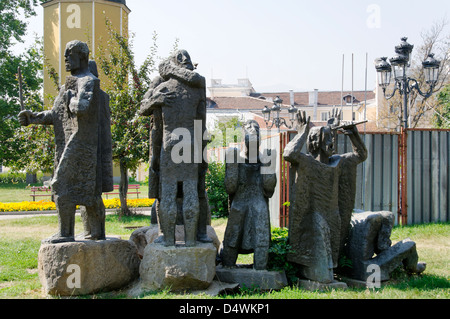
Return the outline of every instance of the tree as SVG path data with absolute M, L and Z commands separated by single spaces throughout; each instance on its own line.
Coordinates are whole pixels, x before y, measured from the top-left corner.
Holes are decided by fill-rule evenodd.
M 23 42 L 23 38 L 26 32 L 26 18 L 36 15 L 34 8 L 38 4 L 38 0 L 1 0 L 0 5 L 0 126 L 0 164 L 12 167 L 17 170 L 25 170 L 29 172 L 34 172 L 41 168 L 43 163 L 48 163 L 48 158 L 52 158 L 53 147 L 48 129 L 40 128 L 29 130 L 21 129 L 16 115 L 20 112 L 19 87 L 17 80 L 17 72 L 19 65 L 22 70 L 24 99 L 25 107 L 35 111 L 42 111 L 42 100 L 40 94 L 42 86 L 42 44 L 38 39 L 34 45 L 21 54 L 16 55 L 10 50 L 16 42 Z M 44 164 L 44 170 L 50 166 Z M 43 154 L 49 153 L 49 157 Z M 50 147 L 51 151 L 47 152 Z
M 36 14 L 34 7 L 38 5 L 38 0 L 2 0 L 0 4 L 0 60 L 11 54 L 10 49 L 14 43 L 14 40 L 18 42 L 23 42 L 23 36 L 26 34 L 27 23 L 20 18 L 22 12 L 26 19 L 31 16 L 35 16 Z
M 413 62 L 413 72 L 412 77 L 418 81 L 421 88 L 427 87 L 422 63 L 430 53 L 435 53 L 438 60 L 441 61 L 439 78 L 437 83 L 433 90 L 434 94 L 438 92 L 448 83 L 450 71 L 450 33 L 448 30 L 448 22 L 444 20 L 435 23 L 429 30 L 424 31 L 421 35 L 424 43 L 417 49 L 416 58 Z M 421 124 L 421 120 L 428 116 L 427 123 L 431 122 L 432 115 L 438 106 L 437 95 L 434 95 L 427 99 L 421 97 L 415 89 L 411 94 L 410 99 L 410 127 L 415 128 Z
M 238 143 L 242 141 L 242 131 L 240 128 L 242 124 L 237 116 L 231 118 L 226 121 L 222 121 L 218 120 L 215 122 L 215 126 L 211 133 L 211 141 L 209 145 L 210 148 L 228 147 L 230 143 Z
M 122 215 L 131 214 L 126 203 L 128 187 L 128 171 L 135 171 L 141 163 L 149 161 L 149 151 L 150 119 L 146 117 L 141 117 L 137 115 L 144 95 L 148 89 L 151 81 L 150 76 L 156 69 L 157 35 L 153 35 L 153 45 L 150 49 L 150 53 L 140 68 L 135 65 L 132 42 L 127 35 L 123 36 L 113 28 L 110 22 L 106 21 L 109 34 L 109 38 L 105 47 L 101 46 L 97 58 L 97 63 L 107 78 L 102 83 L 103 88 L 110 98 L 112 139 L 113 143 L 113 161 L 120 167 L 120 180 L 119 189 Z
M 442 90 L 439 93 L 437 98 L 438 102 L 438 106 L 435 113 L 434 117 L 434 121 L 435 127 L 439 128 L 443 128 L 450 129 L 450 84 L 446 84 L 448 85 Z
M 24 170 L 29 173 L 34 174 L 38 171 L 51 172 L 54 164 L 54 134 L 52 126 L 33 126 L 29 127 L 15 127 L 11 137 L 5 140 L 5 145 L 8 151 L 5 155 L 4 161 L 5 165 L 16 171 Z M 42 43 L 38 40 L 23 56 L 24 61 L 20 62 L 24 79 L 24 108 L 38 112 L 44 110 L 41 93 L 43 84 L 42 73 L 43 66 Z M 17 105 L 13 119 L 16 120 L 16 116 L 21 108 Z

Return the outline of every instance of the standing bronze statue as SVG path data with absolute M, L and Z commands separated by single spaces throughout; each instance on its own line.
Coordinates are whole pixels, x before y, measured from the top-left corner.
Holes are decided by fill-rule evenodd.
M 160 76 L 155 79 L 141 104 L 140 115 L 152 117 L 151 147 L 152 151 L 150 165 L 149 196 L 157 199 L 157 205 L 158 219 L 163 236 L 162 240 L 166 246 L 175 246 L 175 228 L 177 221 L 177 213 L 181 210 L 185 229 L 185 246 L 195 246 L 197 240 L 207 242 L 211 241 L 206 235 L 207 216 L 205 208 L 207 204 L 204 178 L 207 168 L 207 163 L 203 158 L 203 152 L 206 142 L 203 138 L 206 131 L 206 87 L 205 78 L 194 71 L 194 66 L 187 51 L 179 50 L 159 65 Z M 181 202 L 178 210 L 177 197 Z
M 268 160 L 263 159 L 260 150 L 260 127 L 256 121 L 250 120 L 243 125 L 245 140 L 243 151 L 239 153 L 238 149 L 232 148 L 228 150 L 226 166 L 225 185 L 229 198 L 230 206 L 229 217 L 223 241 L 223 249 L 221 256 L 223 267 L 235 267 L 238 254 L 245 254 L 254 253 L 254 270 L 265 270 L 267 266 L 271 236 L 270 215 L 268 203 L 269 198 L 273 195 L 277 181 L 275 172 L 264 172 L 263 167 L 268 165 Z
M 55 134 L 55 142 L 56 146 L 54 172 L 51 187 L 59 218 L 59 232 L 47 240 L 51 243 L 74 241 L 74 229 L 76 206 L 80 205 L 85 206 L 84 222 L 86 239 L 99 240 L 105 239 L 105 209 L 101 194 L 113 190 L 113 184 L 111 134 L 108 99 L 100 89 L 100 80 L 89 71 L 89 49 L 86 43 L 76 40 L 68 43 L 65 50 L 65 62 L 66 70 L 72 74 L 66 78 L 66 83 L 62 86 L 51 110 L 40 112 L 34 112 L 27 110 L 20 112 L 19 119 L 21 125 L 26 126 L 32 124 L 53 125 Z
M 327 126 L 310 128 L 310 118 L 306 118 L 306 114 L 299 112 L 297 116 L 297 126 L 298 134 L 286 147 L 283 155 L 285 160 L 291 163 L 291 179 L 289 218 L 289 242 L 292 247 L 293 252 L 288 255 L 288 260 L 300 265 L 301 274 L 308 279 L 324 283 L 333 282 L 333 268 L 337 268 L 339 256 L 343 249 L 348 234 L 352 212 L 354 208 L 356 191 L 356 169 L 358 164 L 366 160 L 367 156 L 367 150 L 359 134 L 355 124 L 340 126 L 341 113 L 337 110 L 333 110 Z M 352 152 L 340 155 L 333 155 L 335 150 L 335 133 L 338 128 L 350 138 L 353 148 Z M 300 152 L 306 143 L 308 154 Z

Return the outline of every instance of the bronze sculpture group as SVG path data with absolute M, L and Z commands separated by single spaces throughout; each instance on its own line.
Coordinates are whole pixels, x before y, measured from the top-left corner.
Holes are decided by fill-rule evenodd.
M 334 272 L 348 242 L 355 199 L 356 179 L 356 166 L 367 159 L 367 150 L 354 124 L 341 125 L 339 111 L 333 111 L 326 126 L 313 128 L 305 113 L 297 113 L 297 135 L 285 148 L 283 158 L 291 164 L 289 243 L 293 248 L 287 259 L 298 265 L 300 273 L 305 278 L 324 283 L 333 281 Z M 143 101 L 138 114 L 152 118 L 149 196 L 156 199 L 155 207 L 162 236 L 156 241 L 170 247 L 175 245 L 175 228 L 178 216 L 185 228 L 185 246 L 196 246 L 196 242 L 212 242 L 205 233 L 208 222 L 208 201 L 205 186 L 205 176 L 208 166 L 203 151 L 208 141 L 204 137 L 206 133 L 206 79 L 197 73 L 189 55 L 185 50 L 179 50 L 160 64 L 159 75 L 152 83 Z M 76 205 L 83 205 L 84 239 L 105 240 L 105 209 L 101 196 L 102 192 L 112 191 L 112 156 L 108 96 L 101 90 L 95 64 L 89 61 L 89 49 L 85 43 L 73 40 L 65 47 L 66 70 L 71 72 L 55 101 L 52 110 L 41 112 L 22 111 L 18 116 L 23 127 L 32 124 L 53 125 L 56 139 L 55 169 L 52 184 L 52 190 L 59 217 L 59 232 L 47 240 L 54 243 L 74 241 L 74 220 Z M 224 267 L 235 267 L 238 253 L 254 253 L 254 270 L 266 270 L 271 233 L 268 200 L 272 197 L 277 181 L 275 173 L 262 172 L 266 162 L 260 150 L 260 127 L 256 121 L 248 121 L 243 126 L 245 139 L 242 151 L 232 148 L 228 150 L 225 184 L 229 199 L 229 217 L 220 258 Z M 353 147 L 352 153 L 335 155 L 335 134 L 339 130 L 349 137 Z M 414 249 L 405 253 L 413 263 L 417 263 Z M 305 144 L 308 152 L 300 152 Z
M 340 112 L 334 111 L 329 120 L 327 126 L 310 128 L 309 121 L 304 113 L 297 113 L 297 126 L 298 134 L 286 147 L 283 155 L 285 160 L 291 163 L 291 172 L 295 181 L 290 190 L 291 198 L 289 232 L 290 243 L 294 252 L 289 255 L 287 259 L 300 265 L 302 275 L 309 279 L 321 282 L 331 282 L 333 278 L 333 269 L 337 267 L 339 258 L 343 251 L 354 206 L 356 190 L 356 166 L 367 158 L 367 151 L 355 125 L 350 125 L 342 129 L 344 134 L 349 135 L 353 148 L 353 152 L 340 155 L 335 154 L 335 146 L 334 135 L 340 121 Z M 305 154 L 300 151 L 305 143 L 309 154 Z

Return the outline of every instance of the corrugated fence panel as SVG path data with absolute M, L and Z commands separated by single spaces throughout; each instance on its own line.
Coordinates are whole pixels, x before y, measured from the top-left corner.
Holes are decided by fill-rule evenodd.
M 450 195 L 448 186 L 450 179 L 449 168 L 450 132 L 439 130 L 408 130 L 408 224 L 419 224 L 424 223 L 449 221 L 449 215 L 450 215 L 448 202 Z
M 444 222 L 444 213 L 445 215 L 445 221 L 450 221 L 450 208 L 449 204 L 450 194 L 450 163 L 449 159 L 450 151 L 450 133 L 448 130 L 445 134 L 441 133 L 439 146 L 440 148 L 439 152 L 440 164 L 440 168 L 441 174 L 439 175 L 440 181 L 440 187 L 439 191 L 440 201 L 440 211 Z M 446 176 L 441 173 L 446 172 Z
M 272 227 L 280 227 L 280 191 L 283 187 L 281 183 L 280 158 L 280 138 L 281 136 L 277 134 L 266 139 L 262 143 L 262 149 L 272 149 L 272 152 L 276 152 L 276 163 L 274 164 L 276 169 L 277 182 L 275 190 L 273 196 L 269 200 L 270 222 Z
M 397 216 L 398 174 L 398 134 L 373 134 L 360 134 L 368 151 L 368 159 L 357 167 L 357 188 L 356 193 L 355 208 L 366 211 L 379 211 L 386 210 L 394 212 Z M 338 133 L 337 152 L 340 154 L 351 152 L 352 148 L 350 140 L 344 135 Z
M 448 203 L 450 196 L 450 163 L 449 159 L 450 145 L 450 130 L 419 130 L 409 129 L 407 143 L 407 178 L 408 224 L 417 224 L 433 222 L 444 222 L 450 220 L 450 208 Z M 396 217 L 396 224 L 398 224 L 398 218 L 399 146 L 399 140 L 401 136 L 399 133 L 360 133 L 368 151 L 368 159 L 357 167 L 357 184 L 355 208 L 366 211 L 380 211 L 385 210 L 392 211 Z M 341 154 L 353 151 L 350 139 L 341 133 L 337 135 L 337 153 Z M 276 210 L 274 206 L 272 215 L 275 215 Z M 291 134 L 290 139 L 294 138 L 295 134 Z M 301 151 L 306 152 L 306 148 Z

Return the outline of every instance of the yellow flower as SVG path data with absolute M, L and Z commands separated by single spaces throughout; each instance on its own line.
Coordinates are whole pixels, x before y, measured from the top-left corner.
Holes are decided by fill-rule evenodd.
M 55 202 L 39 201 L 35 202 L 23 201 L 25 202 L 9 203 L 0 203 L 0 212 L 5 212 L 28 211 L 41 211 L 56 210 Z M 142 198 L 144 199 L 131 199 L 127 200 L 128 207 L 150 207 L 153 205 L 154 199 Z M 120 201 L 117 197 L 113 199 L 104 199 L 104 204 L 106 209 L 112 209 L 120 207 Z

